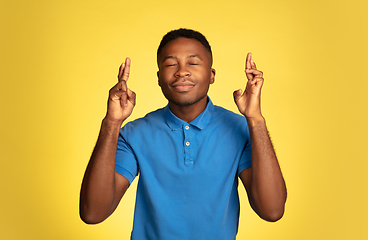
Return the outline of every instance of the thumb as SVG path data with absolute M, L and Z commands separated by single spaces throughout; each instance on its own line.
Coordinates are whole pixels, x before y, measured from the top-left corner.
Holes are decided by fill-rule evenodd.
M 128 97 L 128 99 L 133 105 L 134 106 L 135 106 L 136 100 L 136 96 L 135 92 L 134 92 L 129 89 L 128 89 L 127 93 Z
M 239 89 L 233 92 L 234 100 L 236 103 L 242 95 L 242 91 L 243 90 Z

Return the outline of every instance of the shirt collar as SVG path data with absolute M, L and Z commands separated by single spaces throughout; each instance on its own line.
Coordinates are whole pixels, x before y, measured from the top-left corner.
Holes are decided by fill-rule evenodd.
M 210 98 L 207 95 L 208 101 L 207 105 L 205 109 L 205 110 L 192 121 L 188 124 L 195 126 L 201 130 L 205 128 L 209 121 L 211 117 L 212 112 L 214 108 L 214 106 Z M 167 124 L 173 131 L 181 129 L 183 125 L 187 124 L 187 123 L 173 114 L 169 108 L 168 104 L 164 109 L 165 120 Z

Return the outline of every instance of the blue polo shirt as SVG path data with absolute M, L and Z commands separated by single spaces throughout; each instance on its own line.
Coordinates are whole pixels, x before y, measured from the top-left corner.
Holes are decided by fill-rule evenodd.
M 121 129 L 117 149 L 115 170 L 132 182 L 139 172 L 133 228 L 131 239 L 136 240 L 171 240 L 175 239 L 186 240 L 200 239 L 223 240 L 235 239 L 238 228 L 239 211 L 238 184 L 238 174 L 243 170 L 251 166 L 251 153 L 249 131 L 245 117 L 239 115 L 214 105 L 208 97 L 209 101 L 205 110 L 189 124 L 174 115 L 167 106 L 150 113 L 144 117 L 128 123 Z

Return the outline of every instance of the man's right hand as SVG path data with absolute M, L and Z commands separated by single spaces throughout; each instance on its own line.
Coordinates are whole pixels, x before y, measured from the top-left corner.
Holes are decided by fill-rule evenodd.
M 108 104 L 107 113 L 101 125 L 100 133 L 83 178 L 80 195 L 80 216 L 83 221 L 89 224 L 95 224 L 103 221 L 114 212 L 125 192 L 128 188 L 130 183 L 126 178 L 115 171 L 115 162 L 119 132 L 123 121 L 130 116 L 134 107 L 136 96 L 134 92 L 127 88 L 126 82 L 129 78 L 130 66 L 130 59 L 126 58 L 125 62 L 120 66 L 118 77 L 118 83 L 110 90 Z
M 132 112 L 135 105 L 136 99 L 136 94 L 131 90 L 127 86 L 127 81 L 129 77 L 130 71 L 130 66 L 131 62 L 130 58 L 126 58 L 125 62 L 120 66 L 119 71 L 118 78 L 118 82 L 115 86 L 110 89 L 109 94 L 107 113 L 105 119 L 114 122 L 118 124 L 122 124 L 124 120 L 130 116 Z

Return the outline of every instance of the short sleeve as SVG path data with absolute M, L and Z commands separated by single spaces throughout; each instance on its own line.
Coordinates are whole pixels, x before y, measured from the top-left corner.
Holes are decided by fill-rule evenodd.
M 123 176 L 128 179 L 130 183 L 132 183 L 134 179 L 138 174 L 139 169 L 137 160 L 133 150 L 127 141 L 126 137 L 127 133 L 126 128 L 121 128 L 119 136 L 117 146 L 116 156 L 115 171 Z
M 239 162 L 238 169 L 238 177 L 243 170 L 252 166 L 252 160 L 251 162 L 252 157 L 251 155 L 251 151 L 250 140 L 246 145 L 243 151 Z
M 246 120 L 243 122 L 245 122 L 246 130 L 245 128 L 246 137 L 246 141 L 245 146 L 242 153 L 239 161 L 238 170 L 238 177 L 243 170 L 252 166 L 252 162 L 251 145 L 250 136 L 248 126 Z

